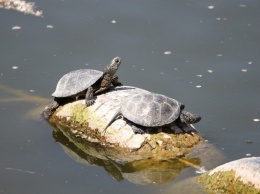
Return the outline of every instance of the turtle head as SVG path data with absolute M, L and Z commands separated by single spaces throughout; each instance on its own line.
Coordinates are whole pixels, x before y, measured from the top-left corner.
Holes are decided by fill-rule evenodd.
M 182 111 L 180 116 L 181 122 L 188 124 L 193 124 L 199 122 L 201 119 L 201 117 L 194 114 L 186 111 Z
M 111 75 L 114 75 L 119 67 L 121 63 L 121 58 L 119 57 L 115 57 L 109 64 L 108 63 L 104 69 L 104 73 L 107 73 Z

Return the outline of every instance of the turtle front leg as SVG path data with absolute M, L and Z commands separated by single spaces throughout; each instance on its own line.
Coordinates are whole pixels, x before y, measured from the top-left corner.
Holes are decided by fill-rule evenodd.
M 85 99 L 85 104 L 87 107 L 93 105 L 95 101 L 94 101 L 93 97 L 94 93 L 94 89 L 91 85 L 87 90 L 86 92 Z
M 111 82 L 113 84 L 111 85 L 118 86 L 123 86 L 123 84 L 117 80 L 119 79 L 117 75 L 114 75 Z

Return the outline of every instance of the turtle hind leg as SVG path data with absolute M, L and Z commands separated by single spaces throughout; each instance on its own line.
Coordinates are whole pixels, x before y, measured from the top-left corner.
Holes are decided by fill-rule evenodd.
M 47 105 L 42 113 L 43 118 L 46 120 L 48 120 L 50 117 L 60 105 L 59 101 L 55 98 L 51 103 Z
M 134 133 L 137 134 L 144 134 L 145 133 L 144 130 L 139 127 L 138 127 L 134 125 L 131 126 Z
M 179 129 L 182 129 L 180 130 L 184 133 L 187 133 L 188 131 L 186 129 L 188 125 L 185 123 L 179 120 L 179 122 L 178 120 L 176 124 Z
M 180 115 L 180 119 L 181 123 L 189 124 L 193 124 L 199 122 L 201 119 L 201 117 L 194 114 L 186 111 L 182 111 L 182 113 Z
M 176 123 L 176 124 L 178 128 L 179 129 L 184 133 L 189 133 L 187 134 L 193 135 L 193 133 L 197 133 L 197 132 L 193 125 L 191 124 L 189 125 L 180 121 Z

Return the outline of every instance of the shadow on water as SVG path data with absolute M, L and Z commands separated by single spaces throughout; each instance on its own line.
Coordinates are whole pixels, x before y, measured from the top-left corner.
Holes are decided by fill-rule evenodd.
M 65 153 L 71 157 L 74 161 L 87 165 L 91 165 L 102 167 L 113 179 L 117 181 L 121 181 L 125 179 L 135 184 L 145 185 L 154 184 L 162 184 L 167 183 L 172 181 L 180 174 L 182 170 L 191 166 L 190 163 L 197 167 L 201 162 L 200 158 L 196 157 L 192 157 L 181 160 L 178 159 L 164 160 L 147 159 L 128 162 L 114 161 L 107 156 L 106 157 L 106 152 L 105 147 L 97 143 L 92 143 L 87 141 L 75 142 L 76 140 L 64 135 L 61 131 L 54 130 L 53 134 L 53 138 L 58 142 L 59 142 Z

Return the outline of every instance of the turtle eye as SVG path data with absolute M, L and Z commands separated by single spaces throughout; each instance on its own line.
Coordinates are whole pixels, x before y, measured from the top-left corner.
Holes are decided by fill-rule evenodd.
M 118 57 L 117 56 L 114 60 L 115 63 L 120 63 L 121 61 L 122 60 Z

